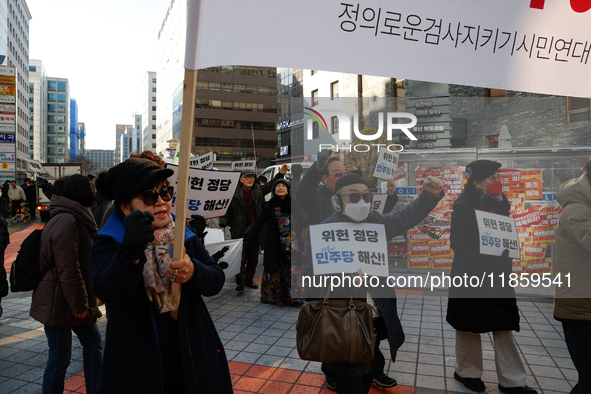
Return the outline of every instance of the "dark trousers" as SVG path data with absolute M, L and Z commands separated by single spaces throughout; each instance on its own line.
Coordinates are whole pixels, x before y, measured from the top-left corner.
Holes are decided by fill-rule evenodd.
M 36 216 L 36 205 L 35 200 L 29 200 L 28 198 L 27 203 L 28 207 L 31 218 L 35 218 Z
M 15 217 L 17 212 L 20 208 L 21 204 L 23 200 L 22 199 L 20 200 L 12 200 L 12 214 L 13 218 Z
M 8 295 L 8 283 L 6 271 L 4 265 L 4 253 L 7 247 L 7 244 L 0 244 L 0 299 Z
M 258 262 L 258 257 L 259 245 L 258 238 L 250 241 L 243 244 L 242 257 L 241 267 L 240 272 L 236 277 L 236 284 L 252 283 L 256 269 Z
M 365 374 L 367 375 L 351 376 L 336 376 L 336 390 L 337 394 L 365 394 L 369 393 L 371 387 L 372 381 L 372 374 Z
M 587 393 L 591 393 L 591 324 L 562 321 L 562 325 L 568 350 L 574 365 L 579 375 L 579 379 L 577 383 L 570 393 L 572 394 Z

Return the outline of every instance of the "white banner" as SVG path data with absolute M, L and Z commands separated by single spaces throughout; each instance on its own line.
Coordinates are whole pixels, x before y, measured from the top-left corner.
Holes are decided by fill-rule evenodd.
M 383 212 L 386 200 L 388 196 L 388 194 L 377 194 L 373 196 L 372 207 L 371 209 L 381 214 L 383 214 Z
M 15 143 L 0 143 L 0 152 L 14 153 L 15 151 Z M 0 135 L 1 137 L 1 133 Z
M 1 162 L 0 165 L 0 171 L 15 171 L 15 162 L 9 162 L 11 163 L 5 162 Z
M 399 153 L 389 151 L 386 147 L 381 147 L 379 151 L 378 158 L 375 169 L 374 170 L 373 177 L 380 179 L 387 180 L 391 179 L 395 174 L 397 169 L 399 158 Z
M 283 67 L 320 70 L 400 78 L 539 93 L 591 98 L 590 48 L 591 44 L 591 2 L 587 0 L 570 1 L 564 0 L 445 0 L 362 0 L 351 2 L 339 0 L 301 0 L 297 2 L 282 0 L 227 1 L 209 0 L 188 0 L 188 14 L 185 68 L 196 70 L 213 66 L 232 65 Z M 282 34 L 290 21 L 297 21 L 297 34 Z M 219 15 L 232 22 L 219 29 Z M 290 48 L 284 52 L 276 48 Z
M 239 182 L 240 174 L 235 172 L 202 170 L 189 168 L 189 182 L 186 217 L 197 214 L 207 218 L 223 216 L 226 212 L 232 200 L 234 193 Z M 176 213 L 176 196 L 178 172 L 178 166 L 170 164 L 166 166 L 176 172 L 169 179 L 171 185 L 175 187 L 175 193 L 172 202 L 172 213 Z
M 509 258 L 521 259 L 520 250 L 520 244 L 518 235 L 515 224 L 515 220 L 511 217 L 500 215 L 478 210 L 475 211 L 478 225 L 480 242 L 480 253 L 488 255 L 501 256 L 504 250 L 509 249 Z
M 254 160 L 244 160 L 240 161 L 233 161 L 231 164 L 231 171 L 242 171 L 248 169 L 255 171 L 256 167 L 256 161 Z
M 37 176 L 48 180 L 53 180 L 55 179 L 38 161 L 30 159 L 25 159 L 21 157 L 18 158 L 25 162 L 26 162 L 29 168 L 36 173 Z
M 0 114 L 15 114 L 16 112 L 16 106 L 14 105 L 9 105 L 3 104 L 5 105 L 0 105 Z
M 213 167 L 214 159 L 214 155 L 213 151 L 210 152 L 200 156 L 195 157 L 190 159 L 190 167 L 196 169 L 200 169 L 211 170 Z
M 361 269 L 364 275 L 389 276 L 387 241 L 384 224 L 376 224 L 342 222 L 309 226 L 314 275 L 349 273 L 354 273 Z
M 14 124 L 16 120 L 16 117 L 13 115 L 0 115 L 0 123 L 6 124 L 6 123 L 10 124 Z
M 9 132 L 15 133 L 16 131 L 16 126 L 13 122 L 13 124 L 0 124 L 0 132 Z
M 7 103 L 11 104 L 16 103 L 16 98 L 15 96 L 7 95 L 0 95 L 0 103 Z
M 12 152 L 13 153 L 4 152 L 0 152 L 0 162 L 13 162 L 13 164 L 16 160 L 16 153 Z
M 223 268 L 226 278 L 227 279 L 231 279 L 240 272 L 240 269 L 242 257 L 242 251 L 243 243 L 242 239 L 232 240 L 213 243 L 206 243 L 205 247 L 209 254 L 216 259 L 219 265 Z

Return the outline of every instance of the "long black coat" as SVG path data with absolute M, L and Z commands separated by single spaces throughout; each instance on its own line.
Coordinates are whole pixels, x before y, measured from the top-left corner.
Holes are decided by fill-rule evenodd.
M 452 276 L 476 275 L 480 278 L 486 272 L 486 279 L 482 287 L 474 288 L 450 288 L 446 320 L 456 330 L 480 333 L 503 330 L 519 330 L 519 314 L 516 302 L 514 289 L 508 285 L 508 278 L 512 271 L 512 260 L 497 256 L 480 254 L 480 239 L 475 210 L 486 210 L 479 204 L 479 195 L 475 186 L 469 183 L 454 203 L 451 224 L 451 246 L 454 253 L 454 259 L 451 272 Z M 495 210 L 496 214 L 509 216 L 510 204 L 506 197 L 502 194 L 502 201 Z M 505 280 L 504 287 L 499 278 L 500 273 L 505 273 Z M 492 287 L 488 277 L 493 272 L 494 280 Z
M 281 243 L 280 239 L 279 226 L 274 210 L 276 206 L 276 201 L 275 197 L 263 205 L 261 213 L 249 227 L 245 230 L 244 234 L 250 239 L 254 239 L 259 233 L 264 224 L 267 224 L 267 233 L 264 245 L 264 251 L 265 249 L 263 264 L 265 269 L 272 269 L 277 270 L 284 252 L 280 247 Z M 285 203 L 289 207 L 291 201 L 286 201 Z
M 91 251 L 91 274 L 96 295 L 106 303 L 108 317 L 101 384 L 101 393 L 142 393 L 163 394 L 163 370 L 154 317 L 154 309 L 146 293 L 141 271 L 133 273 L 125 268 L 127 263 L 119 250 L 124 232 L 122 223 L 115 213 L 97 235 Z M 222 269 L 210 256 L 194 233 L 187 230 L 185 240 L 186 253 L 191 257 L 195 269 L 193 278 L 182 285 L 178 319 L 178 335 L 183 367 L 182 372 L 187 393 L 213 393 L 232 394 L 232 385 L 224 349 L 202 297 L 217 295 L 223 286 L 225 277 Z

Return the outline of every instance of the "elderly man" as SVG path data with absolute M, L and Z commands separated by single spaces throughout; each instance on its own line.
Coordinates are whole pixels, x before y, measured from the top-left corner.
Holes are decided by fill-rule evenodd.
M 333 198 L 333 214 L 321 223 L 351 222 L 362 223 L 376 223 L 385 225 L 387 240 L 402 234 L 421 222 L 436 206 L 443 197 L 443 181 L 437 178 L 428 177 L 423 185 L 423 190 L 416 200 L 406 208 L 391 215 L 384 215 L 371 210 L 372 193 L 370 193 L 367 181 L 357 174 L 352 173 L 341 176 L 335 183 Z M 335 389 L 340 393 L 368 393 L 373 380 L 379 387 L 391 387 L 397 385 L 396 381 L 384 374 L 385 359 L 379 348 L 379 341 L 380 337 L 389 339 L 392 362 L 396 360 L 397 351 L 404 341 L 404 335 L 397 313 L 396 298 L 389 294 L 390 298 L 379 298 L 387 296 L 373 289 L 373 299 L 381 314 L 385 332 L 378 331 L 378 338 L 376 342 L 374 359 L 371 364 L 323 364 L 322 369 L 327 376 L 327 387 Z M 309 275 L 312 261 L 309 238 L 308 236 L 308 247 L 304 253 L 304 269 Z
M 12 215 L 14 219 L 19 209 L 22 202 L 26 200 L 26 196 L 24 191 L 21 187 L 17 185 L 16 181 L 12 181 L 11 186 L 8 192 L 9 199 L 12 203 Z
M 264 201 L 264 196 L 270 192 L 275 181 L 283 178 L 288 169 L 287 165 L 283 165 L 276 176 L 269 182 L 264 185 L 260 185 L 256 180 L 254 171 L 250 169 L 242 171 L 240 181 L 226 214 L 220 218 L 220 228 L 225 231 L 226 226 L 230 227 L 232 240 L 242 238 L 244 232 L 256 218 L 260 214 Z M 237 286 L 235 291 L 244 292 L 244 285 L 254 289 L 258 288 L 253 279 L 258 261 L 259 239 L 264 239 L 266 232 L 265 230 L 260 232 L 259 238 L 251 239 L 243 245 L 242 259 L 240 272 L 236 277 Z

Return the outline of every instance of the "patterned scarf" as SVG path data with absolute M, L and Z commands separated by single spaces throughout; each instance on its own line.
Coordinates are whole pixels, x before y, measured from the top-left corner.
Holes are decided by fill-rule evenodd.
M 165 227 L 154 231 L 155 238 L 153 242 L 149 243 L 145 250 L 147 260 L 143 270 L 144 283 L 149 299 L 154 302 L 157 309 L 160 314 L 168 312 L 177 309 L 172 300 L 171 291 L 171 282 L 168 272 L 172 259 L 169 253 L 169 249 L 174 243 L 174 222 L 170 216 L 169 221 Z

